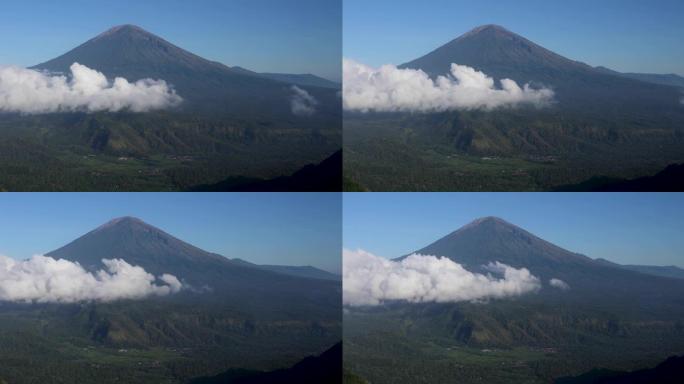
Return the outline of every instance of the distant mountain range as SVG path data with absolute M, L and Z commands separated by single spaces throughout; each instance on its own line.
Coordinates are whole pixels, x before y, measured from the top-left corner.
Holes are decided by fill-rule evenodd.
M 663 266 L 641 265 L 622 265 L 608 261 L 609 260 L 601 259 L 600 258 L 595 260 L 596 262 L 603 263 L 610 266 L 621 268 L 625 269 L 650 275 L 673 278 L 684 279 L 684 269 L 680 268 L 676 266 Z
M 430 302 L 412 303 L 396 301 L 379 306 L 347 308 L 344 315 L 345 333 L 345 369 L 371 383 L 392 383 L 419 376 L 427 382 L 456 383 L 509 383 L 550 382 L 561 377 L 576 376 L 594 369 L 629 371 L 656 364 L 684 349 L 684 280 L 678 267 L 625 266 L 568 251 L 500 218 L 486 217 L 475 220 L 413 253 L 446 257 L 472 272 L 493 274 L 482 266 L 496 261 L 518 268 L 525 268 L 540 279 L 541 290 L 513 298 L 489 300 L 482 302 Z M 549 283 L 553 277 L 568 284 L 568 289 L 557 289 Z
M 308 278 L 327 280 L 340 281 L 342 276 L 310 266 L 298 266 L 276 265 L 258 265 L 239 259 L 232 259 L 231 261 L 255 268 L 279 273 L 292 276 Z
M 684 88 L 684 77 L 674 74 L 658 74 L 636 73 L 624 73 L 612 70 L 605 67 L 600 66 L 595 68 L 595 69 L 611 75 L 615 75 L 655 84 L 674 86 Z
M 234 72 L 243 73 L 251 76 L 262 77 L 286 83 L 297 84 L 295 85 L 311 86 L 327 88 L 341 89 L 341 84 L 310 74 L 294 74 L 272 73 L 259 73 L 237 66 L 229 68 Z

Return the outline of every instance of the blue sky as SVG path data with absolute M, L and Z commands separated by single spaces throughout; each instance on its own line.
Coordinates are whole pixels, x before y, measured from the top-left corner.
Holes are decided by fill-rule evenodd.
M 354 249 L 361 248 L 383 257 L 397 257 L 421 248 L 479 217 L 497 216 L 523 228 L 544 239 L 571 251 L 582 253 L 593 258 L 599 257 L 624 264 L 673 265 L 684 267 L 684 193 L 617 193 L 613 194 L 571 193 L 346 193 L 343 202 L 345 248 Z
M 236 65 L 263 72 L 312 73 L 336 80 L 341 77 L 341 0 L 200 0 L 196 1 L 174 0 L 119 0 L 115 1 L 71 0 L 3 0 L 0 15 L 0 64 L 31 66 L 60 55 L 115 25 L 136 24 L 196 54 L 231 66 Z
M 684 0 L 583 0 L 561 1 L 535 0 L 480 0 L 476 1 L 446 0 L 415 1 L 409 0 L 344 0 L 344 56 L 375 66 L 387 63 L 400 64 L 421 56 L 477 26 L 485 24 L 499 24 L 547 48 L 572 59 L 582 61 L 594 66 L 601 65 L 620 71 L 631 72 L 676 73 L 684 76 Z
M 51 251 L 62 246 L 113 218 L 124 216 L 135 216 L 181 239 L 205 250 L 218 253 L 231 258 L 237 257 L 259 264 L 310 265 L 336 272 L 341 269 L 341 194 L 331 193 L 138 193 L 0 193 L 0 254 L 20 259 Z

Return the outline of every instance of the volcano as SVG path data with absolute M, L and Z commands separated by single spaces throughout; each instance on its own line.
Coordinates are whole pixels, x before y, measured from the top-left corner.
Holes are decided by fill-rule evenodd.
M 48 256 L 65 259 L 79 263 L 84 267 L 90 270 L 96 270 L 101 268 L 101 260 L 117 258 L 122 259 L 133 265 L 138 265 L 155 273 L 159 273 L 163 270 L 176 270 L 214 267 L 218 268 L 231 266 L 230 261 L 225 257 L 204 251 L 180 240 L 157 228 L 135 217 L 121 217 L 112 220 L 91 231 L 65 246 L 48 253 Z
M 450 256 L 454 257 L 458 262 L 471 267 L 484 264 L 495 260 L 520 266 L 532 267 L 538 264 L 574 265 L 583 266 L 591 264 L 592 260 L 585 256 L 568 251 L 544 240 L 517 226 L 497 217 L 484 217 L 475 220 L 424 248 L 420 249 L 415 253 Z
M 280 306 L 274 298 L 279 297 L 284 301 L 319 302 L 335 303 L 340 282 L 331 277 L 322 279 L 330 274 L 312 267 L 300 267 L 262 266 L 208 252 L 185 242 L 135 217 L 120 217 L 112 220 L 89 232 L 70 243 L 45 255 L 52 257 L 76 262 L 92 272 L 103 268 L 102 259 L 122 259 L 132 265 L 140 266 L 150 273 L 157 275 L 171 273 L 197 291 L 205 291 L 207 295 L 193 294 L 195 300 L 211 299 L 234 300 L 249 297 L 268 307 L 268 303 L 274 303 L 274 308 Z
M 186 100 L 185 109 L 210 109 L 244 113 L 255 109 L 260 104 L 262 111 L 267 111 L 287 113 L 291 94 L 288 84 L 308 87 L 320 97 L 325 97 L 336 92 L 330 82 L 312 75 L 262 74 L 239 67 L 232 68 L 221 63 L 205 59 L 179 47 L 135 25 L 121 25 L 112 28 L 89 40 L 63 55 L 32 67 L 36 69 L 59 73 L 69 73 L 69 67 L 76 62 L 103 73 L 109 78 L 122 77 L 132 81 L 146 78 L 163 79 L 177 90 L 178 94 Z M 272 106 L 272 108 L 263 108 L 263 104 Z
M 680 91 L 675 87 L 650 83 L 614 74 L 562 56 L 498 25 L 485 25 L 476 28 L 441 46 L 426 55 L 401 65 L 401 68 L 421 69 L 433 77 L 448 74 L 452 63 L 470 66 L 496 79 L 510 78 L 521 84 L 529 83 L 552 88 L 555 92 L 560 103 L 565 108 L 586 108 L 597 102 L 603 105 L 611 105 L 622 106 L 633 105 L 639 108 L 655 108 L 659 109 L 678 107 Z M 623 113 L 630 112 L 626 108 Z
M 538 237 L 527 231 L 498 217 L 482 217 L 412 253 L 446 257 L 462 265 L 473 272 L 487 273 L 485 266 L 492 262 L 499 262 L 518 268 L 526 268 L 547 283 L 552 279 L 560 279 L 568 283 L 572 288 L 570 293 L 563 293 L 581 300 L 594 300 L 611 303 L 628 301 L 639 302 L 644 306 L 652 306 L 654 299 L 675 301 L 684 294 L 684 282 L 680 279 L 668 278 L 649 273 L 642 273 L 648 269 L 641 268 L 641 272 L 616 263 L 609 263 L 602 259 L 593 259 L 587 256 L 564 249 Z M 547 284 L 545 293 L 554 294 L 559 293 Z
M 407 68 L 418 68 L 432 75 L 442 75 L 448 73 L 451 62 L 470 66 L 496 77 L 509 77 L 519 81 L 528 82 L 532 80 L 552 79 L 562 73 L 590 73 L 593 69 L 586 64 L 568 59 L 542 47 L 525 38 L 497 25 L 485 25 L 476 28 L 451 41 L 431 52 L 419 58 L 402 65 Z
M 120 76 L 135 80 L 147 77 L 162 77 L 179 73 L 196 73 L 201 72 L 225 75 L 230 72 L 230 68 L 217 62 L 210 61 L 184 50 L 161 38 L 135 25 L 122 25 L 111 28 L 70 51 L 56 58 L 37 65 L 33 68 L 67 73 L 71 65 L 76 62 L 98 70 L 109 76 Z

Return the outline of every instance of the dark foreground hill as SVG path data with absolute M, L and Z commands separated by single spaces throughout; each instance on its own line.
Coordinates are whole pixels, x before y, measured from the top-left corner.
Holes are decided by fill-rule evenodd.
M 296 275 L 292 270 L 263 267 L 204 251 L 138 219 L 125 217 L 108 222 L 48 255 L 73 261 L 92 271 L 104 268 L 101 258 L 120 258 L 155 275 L 166 273 L 174 274 L 183 284 L 181 292 L 166 296 L 108 302 L 83 302 L 71 304 L 39 304 L 0 302 L 0 378 L 12 383 L 61 382 L 106 383 L 184 383 L 196 377 L 211 376 L 229 370 L 269 371 L 289 367 L 306 356 L 319 354 L 341 339 L 341 282 Z
M 617 372 L 606 370 L 595 370 L 576 377 L 559 379 L 554 382 L 557 384 L 648 384 L 652 383 L 669 384 L 673 384 L 680 383 L 684 374 L 684 357 L 678 356 L 673 356 L 653 368 L 638 370 L 630 372 Z
M 209 378 L 201 378 L 191 381 L 191 384 L 279 384 L 290 383 L 313 384 L 329 384 L 342 383 L 342 343 L 338 343 L 318 356 L 310 356 L 287 369 L 283 369 L 264 373 L 239 371 L 231 371 Z
M 631 179 L 619 179 L 604 177 L 596 177 L 575 185 L 557 187 L 557 191 L 582 191 L 605 192 L 675 192 L 684 191 L 684 164 L 671 164 L 661 171 L 652 176 L 647 176 Z
M 342 191 L 342 151 L 338 151 L 318 164 L 310 164 L 288 176 L 282 176 L 268 180 L 253 180 L 242 178 L 230 178 L 215 184 L 198 186 L 190 189 L 191 191 L 206 192 L 230 191 L 237 192 L 241 192 L 268 191 L 272 192 L 285 191 L 310 191 L 333 192 Z
M 497 261 L 519 268 L 526 268 L 540 279 L 541 290 L 516 297 L 483 302 L 423 303 L 388 302 L 376 307 L 353 307 L 345 309 L 345 368 L 372 383 L 392 383 L 420 376 L 427 382 L 458 383 L 547 383 L 559 377 L 575 376 L 596 368 L 628 371 L 655 364 L 684 349 L 684 280 L 646 273 L 565 250 L 499 218 L 489 217 L 474 221 L 415 252 L 446 257 L 474 272 L 485 273 L 483 265 Z M 562 279 L 569 286 L 563 290 L 549 284 L 552 278 Z

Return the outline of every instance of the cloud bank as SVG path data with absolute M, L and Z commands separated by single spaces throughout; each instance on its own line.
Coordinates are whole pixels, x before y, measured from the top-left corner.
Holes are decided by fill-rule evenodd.
M 154 295 L 161 296 L 179 292 L 183 285 L 174 275 L 164 274 L 156 278 L 138 266 L 133 266 L 120 259 L 102 259 L 105 269 L 92 273 L 87 271 L 77 263 L 62 259 L 57 260 L 47 256 L 34 256 L 22 262 L 0 255 L 0 301 L 51 303 L 69 303 L 85 301 L 98 301 L 107 302 L 122 299 L 139 299 Z
M 448 302 L 475 301 L 516 296 L 537 291 L 541 286 L 539 279 L 531 274 L 527 269 L 517 269 L 498 262 L 489 264 L 486 268 L 500 277 L 469 272 L 459 264 L 448 259 L 414 254 L 400 261 L 392 261 L 372 254 L 363 250 L 343 250 L 343 304 L 349 306 L 378 305 L 386 301 L 401 300 L 414 303 L 423 302 Z
M 291 99 L 291 110 L 294 115 L 303 116 L 309 116 L 313 115 L 316 111 L 317 100 L 305 90 L 294 85 L 290 88 L 293 92 Z
M 183 100 L 162 80 L 144 79 L 131 83 L 125 79 L 117 76 L 112 83 L 102 73 L 75 62 L 70 68 L 72 76 L 52 75 L 34 70 L 17 67 L 0 67 L 0 111 L 32 114 L 79 111 L 93 112 L 129 110 L 135 112 L 144 112 L 152 110 L 168 108 L 178 104 Z
M 501 89 L 497 88 L 493 79 L 485 74 L 470 67 L 456 64 L 451 64 L 451 73 L 447 76 L 440 76 L 434 80 L 421 70 L 400 69 L 393 65 L 384 65 L 379 68 L 373 68 L 349 59 L 343 59 L 343 105 L 345 110 L 365 112 L 438 112 L 461 109 L 491 109 L 499 107 L 526 104 L 542 107 L 552 102 L 554 93 L 551 89 L 533 89 L 527 83 L 521 88 L 515 81 L 508 79 L 501 80 Z
M 571 288 L 570 287 L 567 283 L 562 280 L 555 278 L 553 278 L 549 280 L 549 285 L 555 288 L 557 288 L 563 290 L 568 290 Z

